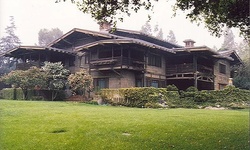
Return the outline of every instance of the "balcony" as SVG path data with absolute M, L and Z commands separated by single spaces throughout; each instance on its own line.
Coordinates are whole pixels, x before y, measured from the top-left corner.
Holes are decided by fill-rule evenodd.
M 90 63 L 90 68 L 93 69 L 106 70 L 114 68 L 120 69 L 123 68 L 134 70 L 144 70 L 144 61 L 139 60 L 126 57 L 112 57 L 108 58 L 103 58 L 96 60 L 91 60 Z
M 168 65 L 166 67 L 166 75 L 169 76 L 173 76 L 185 74 L 194 74 L 194 64 L 192 63 L 186 63 L 188 64 L 184 64 Z M 198 64 L 197 66 L 197 70 L 198 74 L 205 76 L 213 76 L 213 68 L 208 67 L 203 65 Z

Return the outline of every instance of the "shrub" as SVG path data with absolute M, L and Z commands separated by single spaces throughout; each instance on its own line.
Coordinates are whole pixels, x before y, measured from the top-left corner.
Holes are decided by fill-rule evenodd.
M 192 86 L 191 86 L 185 90 L 187 91 L 185 92 L 197 92 L 198 90 L 196 87 Z
M 236 105 L 229 105 L 230 103 L 234 103 L 240 105 L 246 104 L 250 99 L 250 90 L 241 90 L 237 88 L 233 87 L 227 87 L 223 90 L 219 91 L 208 91 L 204 90 L 202 91 L 198 91 L 197 88 L 193 87 L 188 88 L 186 91 L 168 91 L 167 88 L 160 88 L 146 87 L 144 88 L 132 88 L 110 89 L 105 89 L 101 90 L 101 96 L 104 102 L 115 106 L 119 105 L 133 107 L 138 107 L 142 108 L 143 107 L 158 108 L 159 103 L 164 102 L 168 107 L 173 108 L 179 107 L 190 108 L 203 108 L 206 106 L 215 106 L 219 105 L 223 107 L 233 107 Z
M 167 91 L 178 91 L 179 89 L 174 85 L 169 85 L 166 87 Z

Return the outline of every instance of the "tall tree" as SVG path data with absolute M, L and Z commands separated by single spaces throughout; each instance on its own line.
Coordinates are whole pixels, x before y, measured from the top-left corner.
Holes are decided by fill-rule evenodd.
M 222 30 L 224 26 L 228 26 L 229 28 L 234 27 L 238 28 L 247 38 L 248 33 L 249 17 L 249 0 L 176 0 L 175 6 L 174 8 L 175 12 L 179 9 L 188 12 L 187 16 L 191 21 L 204 22 L 206 26 L 212 34 L 217 35 L 215 36 L 220 36 L 223 30 Z M 100 22 L 106 21 L 111 23 L 117 21 L 116 14 L 125 14 L 129 16 L 131 15 L 131 12 L 137 12 L 142 8 L 148 10 L 152 10 L 153 6 L 152 2 L 156 2 L 159 0 L 121 0 L 123 1 L 113 0 L 71 0 L 71 2 L 76 4 L 80 10 L 84 13 L 89 13 L 95 19 Z M 55 0 L 56 2 L 65 1 L 67 0 Z M 117 18 L 122 20 L 124 18 Z
M 245 65 L 240 66 L 235 73 L 235 75 L 233 79 L 234 85 L 237 87 L 244 89 L 250 90 L 250 60 L 246 60 L 245 63 Z
M 140 31 L 143 33 L 147 34 L 148 35 L 152 35 L 152 28 L 150 23 L 149 22 L 148 20 L 143 26 L 142 26 Z
M 238 44 L 237 44 L 236 48 L 237 52 L 243 61 L 245 61 L 250 60 L 250 40 L 249 42 L 250 38 L 249 40 L 245 39 L 243 41 Z
M 174 44 L 177 44 L 176 38 L 174 32 L 171 30 L 170 29 L 168 36 L 167 37 L 167 41 Z
M 47 29 L 41 29 L 38 34 L 38 41 L 40 46 L 45 46 L 50 43 L 52 42 L 63 35 L 63 33 L 60 29 L 56 28 L 52 28 L 51 30 Z
M 154 36 L 159 39 L 164 40 L 162 28 L 161 27 L 160 29 L 158 24 L 155 25 L 153 29 L 152 28 L 151 23 L 150 25 L 149 21 L 145 21 L 147 22 L 142 26 L 140 31 L 143 33 L 144 33 L 148 35 Z
M 155 36 L 156 36 L 156 38 L 163 40 L 164 40 L 164 35 L 161 27 L 158 32 L 157 32 Z
M 21 42 L 19 38 L 15 33 L 16 28 L 14 18 L 13 16 L 10 16 L 10 25 L 5 28 L 5 32 L 6 36 L 1 37 L 0 42 L 0 54 L 5 52 L 18 46 L 22 43 Z M 11 59 L 7 57 L 2 56 L 1 58 L 0 56 L 0 75 L 2 75 L 11 71 L 12 67 L 10 66 L 14 63 L 11 63 Z
M 224 41 L 220 50 L 220 51 L 227 50 L 234 50 L 236 49 L 235 40 L 234 42 L 234 37 L 235 37 L 231 29 L 230 28 L 226 28 L 224 32 Z

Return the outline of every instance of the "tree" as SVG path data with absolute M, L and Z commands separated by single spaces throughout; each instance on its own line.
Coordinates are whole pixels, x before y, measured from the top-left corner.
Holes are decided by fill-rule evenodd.
M 245 61 L 250 60 L 250 41 L 249 41 L 246 39 L 243 40 L 243 41 L 239 43 L 236 47 L 237 52 L 242 60 Z
M 239 28 L 242 33 L 247 37 L 248 33 L 248 29 L 249 1 L 247 0 L 176 0 L 174 7 L 175 14 L 178 9 L 183 11 L 190 12 L 185 16 L 192 21 L 205 22 L 205 25 L 213 35 L 220 36 L 223 30 L 222 30 L 224 26 L 228 26 L 229 28 L 234 27 Z M 137 12 L 142 8 L 148 10 L 152 10 L 153 6 L 152 2 L 156 2 L 159 0 L 125 0 L 121 1 L 115 0 L 71 0 L 71 2 L 76 4 L 80 10 L 84 13 L 89 13 L 96 20 L 100 22 L 106 21 L 111 23 L 117 20 L 116 16 L 119 14 L 125 14 L 129 16 L 131 15 L 131 12 Z M 67 0 L 56 0 L 56 2 L 65 1 Z M 123 20 L 123 16 L 117 19 Z
M 177 43 L 174 32 L 171 30 L 170 29 L 168 36 L 167 37 L 167 41 L 174 44 L 178 44 Z
M 69 70 L 65 69 L 62 64 L 61 62 L 52 63 L 50 62 L 45 62 L 45 64 L 42 68 L 42 69 L 45 73 L 47 76 L 47 82 L 48 87 L 47 88 L 52 91 L 52 93 L 51 100 L 53 101 L 56 97 L 59 91 L 64 89 L 67 83 L 67 79 L 69 75 Z
M 161 27 L 160 29 L 158 24 L 155 25 L 153 30 L 152 31 L 152 27 L 150 23 L 148 22 L 150 21 L 146 21 L 146 23 L 142 26 L 140 31 L 143 33 L 144 33 L 148 35 L 154 36 L 159 39 L 164 40 L 162 28 Z
M 15 31 L 16 29 L 14 18 L 13 16 L 10 16 L 10 25 L 5 28 L 5 30 L 6 36 L 3 36 L 0 40 L 0 54 L 3 53 L 20 45 L 21 43 L 21 42 L 17 35 L 16 37 Z M 12 67 L 14 60 L 7 57 L 2 56 L 1 58 L 0 56 L 0 75 L 3 75 L 10 72 L 10 71 L 14 69 Z
M 56 28 L 52 28 L 51 30 L 47 29 L 41 29 L 38 34 L 38 39 L 40 47 L 41 46 L 45 46 L 55 40 L 63 35 L 63 33 L 60 29 Z
M 143 33 L 147 34 L 148 35 L 152 35 L 152 28 L 150 23 L 148 22 L 150 21 L 146 21 L 146 23 L 142 26 L 140 31 Z
M 234 42 L 234 37 L 235 37 L 231 29 L 230 28 L 226 28 L 224 32 L 224 41 L 220 50 L 220 51 L 227 50 L 234 50 L 236 49 L 235 40 Z
M 85 95 L 86 90 L 88 92 L 90 92 L 92 90 L 93 86 L 93 80 L 91 76 L 92 75 L 89 75 L 85 70 L 81 70 L 75 73 L 76 74 L 72 74 L 68 77 L 68 81 L 71 88 L 74 93 L 82 95 Z
M 31 67 L 30 69 L 23 71 L 25 70 L 18 70 L 12 71 L 8 74 L 2 77 L 1 79 L 4 83 L 12 85 L 15 88 L 21 88 L 23 92 L 23 98 L 26 99 L 27 99 L 28 88 L 29 89 L 34 89 L 39 87 L 41 89 L 46 87 L 46 74 L 36 67 Z
M 184 11 L 189 11 L 188 15 L 187 13 L 187 18 L 191 19 L 191 21 L 196 21 L 201 22 L 201 21 L 205 23 L 205 25 L 213 35 L 220 36 L 223 32 L 223 27 L 226 26 L 229 28 L 235 27 L 239 29 L 240 29 L 241 33 L 245 35 L 246 38 L 248 34 L 248 29 L 249 21 L 248 23 L 249 7 L 249 0 L 176 0 L 175 9 L 175 10 L 180 9 Z
M 244 65 L 240 66 L 235 73 L 235 75 L 233 79 L 234 85 L 239 88 L 244 89 L 250 90 L 250 60 L 246 60 L 248 61 L 245 61 Z

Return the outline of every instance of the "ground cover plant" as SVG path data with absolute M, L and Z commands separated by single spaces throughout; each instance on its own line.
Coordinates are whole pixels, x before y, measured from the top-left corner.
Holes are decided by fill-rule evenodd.
M 90 150 L 103 149 L 141 149 L 199 149 L 249 149 L 249 130 L 248 126 L 249 120 L 249 114 L 248 110 L 216 110 L 194 109 L 148 109 L 92 105 L 81 103 L 54 102 L 34 101 L 18 101 L 0 100 L 0 145 L 2 150 L 11 149 L 56 149 L 86 149 Z

